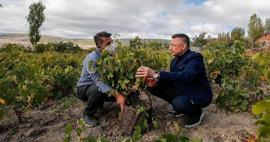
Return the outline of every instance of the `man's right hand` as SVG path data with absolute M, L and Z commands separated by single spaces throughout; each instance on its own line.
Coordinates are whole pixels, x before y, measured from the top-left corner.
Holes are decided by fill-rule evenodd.
M 153 77 L 155 73 L 155 70 L 154 70 L 150 68 L 145 66 L 141 66 L 141 67 L 137 69 L 136 73 L 136 77 L 140 78 L 141 77 Z
M 156 86 L 157 82 L 157 80 L 151 77 L 144 77 L 144 81 L 146 85 L 146 86 L 151 87 L 152 87 Z

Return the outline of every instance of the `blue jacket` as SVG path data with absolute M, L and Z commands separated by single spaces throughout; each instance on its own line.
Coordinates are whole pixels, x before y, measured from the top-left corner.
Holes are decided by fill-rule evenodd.
M 191 97 L 193 101 L 201 101 L 201 99 L 211 102 L 212 98 L 212 93 L 210 84 L 207 78 L 205 67 L 203 60 L 203 56 L 199 53 L 194 52 L 189 49 L 188 51 L 187 51 L 182 55 L 174 58 L 171 62 L 170 68 L 170 72 L 167 72 L 161 71 L 159 81 L 163 82 L 163 81 L 167 82 L 173 86 L 176 87 L 178 93 L 182 95 L 186 95 Z

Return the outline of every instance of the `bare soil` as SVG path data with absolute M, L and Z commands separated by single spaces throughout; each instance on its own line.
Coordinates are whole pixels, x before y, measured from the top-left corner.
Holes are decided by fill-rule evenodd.
M 82 114 L 85 104 L 74 97 L 68 97 L 70 98 L 65 98 L 56 102 L 48 102 L 40 107 L 39 108 L 26 110 L 22 113 L 21 122 L 19 122 L 18 118 L 15 114 L 15 111 L 11 108 L 8 109 L 7 116 L 4 120 L 0 121 L 0 142 L 63 142 L 65 137 L 66 137 L 65 128 L 67 124 L 71 124 L 74 128 L 78 127 L 77 122 L 82 116 Z M 158 124 L 158 128 L 145 133 L 142 137 L 140 141 L 144 142 L 156 140 L 162 133 L 171 133 L 175 132 L 177 128 L 180 128 L 184 135 L 193 138 L 200 138 L 205 142 L 240 142 L 249 137 L 256 134 L 256 128 L 254 116 L 247 112 L 235 113 L 227 112 L 213 104 L 204 109 L 205 116 L 201 125 L 195 128 L 187 129 L 182 127 L 183 118 L 180 116 L 175 116 L 171 113 L 172 109 L 169 104 L 157 98 L 153 98 L 154 117 Z M 93 128 L 87 127 L 82 136 L 88 136 L 105 137 L 111 141 L 120 141 L 129 136 L 123 136 L 119 131 L 119 110 L 116 104 L 107 102 L 104 106 L 104 110 L 98 112 L 99 120 L 102 124 Z M 71 141 L 79 141 L 75 131 L 73 131 Z

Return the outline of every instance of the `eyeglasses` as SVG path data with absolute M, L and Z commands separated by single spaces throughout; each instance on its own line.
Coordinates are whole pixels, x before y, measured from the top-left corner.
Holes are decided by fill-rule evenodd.
M 170 47 L 178 47 L 186 43 L 182 43 L 180 44 L 170 44 Z

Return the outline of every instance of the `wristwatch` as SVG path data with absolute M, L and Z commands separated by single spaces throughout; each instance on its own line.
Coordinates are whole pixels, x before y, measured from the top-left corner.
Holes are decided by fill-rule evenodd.
M 154 79 L 158 79 L 159 77 L 159 72 L 157 71 L 155 71 L 155 74 L 153 76 Z

